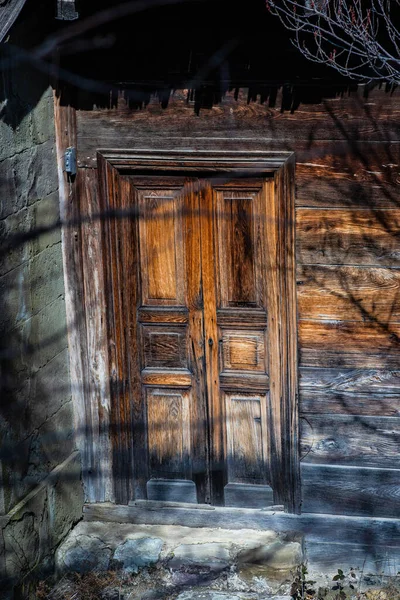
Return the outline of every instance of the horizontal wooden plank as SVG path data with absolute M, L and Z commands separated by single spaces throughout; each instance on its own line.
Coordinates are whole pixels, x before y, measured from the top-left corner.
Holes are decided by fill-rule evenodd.
M 385 545 L 389 547 L 400 547 L 400 518 L 381 519 L 377 518 L 338 516 L 327 514 L 307 514 L 295 515 L 268 509 L 264 510 L 214 507 L 203 510 L 201 505 L 191 508 L 160 507 L 156 510 L 152 509 L 147 510 L 140 506 L 125 506 L 108 503 L 97 503 L 84 505 L 84 520 L 123 523 L 178 525 L 194 527 L 218 527 L 238 530 L 245 528 L 296 533 L 305 535 L 306 540 L 311 542 L 352 543 L 356 540 L 361 544 L 370 545 Z
M 162 323 L 173 324 L 184 324 L 188 323 L 188 310 L 185 308 L 180 309 L 180 308 L 169 309 L 168 307 L 157 308 L 151 307 L 141 307 L 138 311 L 138 320 L 142 323 L 153 323 L 158 324 Z
M 400 513 L 400 470 L 370 468 L 301 464 L 302 490 L 302 510 L 306 512 L 342 515 L 354 515 L 370 517 L 397 517 Z
M 330 415 L 334 414 L 343 415 L 376 416 L 400 416 L 400 392 L 396 394 L 361 393 L 353 392 L 345 392 L 330 390 L 322 390 L 302 389 L 299 394 L 299 403 L 301 414 L 308 418 L 307 415 L 312 414 L 319 415 L 317 414 Z
M 185 370 L 177 371 L 164 371 L 147 368 L 142 370 L 141 375 L 143 385 L 165 387 L 190 387 L 192 384 L 192 376 L 190 372 Z
M 338 568 L 342 569 L 344 573 L 348 573 L 350 568 L 357 569 L 360 573 L 384 575 L 392 577 L 398 572 L 398 566 L 400 563 L 400 548 L 389 548 L 386 546 L 375 545 L 375 541 L 372 534 L 367 544 L 350 543 L 352 544 L 318 542 L 312 541 L 307 541 L 305 545 L 305 553 L 309 573 L 321 572 L 332 577 L 337 573 Z M 354 543 L 358 539 L 354 537 Z
M 400 418 L 351 415 L 327 415 L 307 414 L 300 419 L 300 451 L 303 463 L 323 464 L 354 465 L 388 468 L 397 468 L 399 463 L 398 456 L 400 445 Z
M 268 375 L 261 373 L 226 372 L 220 373 L 220 385 L 222 389 L 238 391 L 238 390 L 247 391 L 259 391 L 266 392 L 269 388 L 269 379 Z
M 381 393 L 386 395 L 391 394 L 399 395 L 400 391 L 400 370 L 369 369 L 323 368 L 310 368 L 304 367 L 299 370 L 299 388 L 301 393 L 311 390 L 315 391 L 323 396 L 325 392 L 353 392 L 361 394 Z
M 161 110 L 158 98 L 152 98 L 147 106 L 141 110 L 130 110 L 125 104 L 122 110 L 78 111 L 79 142 L 78 147 L 84 156 L 88 148 L 88 137 L 103 142 L 105 138 L 118 140 L 118 136 L 123 136 L 133 132 L 137 135 L 144 134 L 154 137 L 164 133 L 181 136 L 212 132 L 231 131 L 232 133 L 261 131 L 264 136 L 282 140 L 366 140 L 377 141 L 400 140 L 399 116 L 400 112 L 400 93 L 389 95 L 380 90 L 372 90 L 373 98 L 364 99 L 360 90 L 349 96 L 327 99 L 319 104 L 303 104 L 293 112 L 281 112 L 279 99 L 275 108 L 256 102 L 249 103 L 247 90 L 241 89 L 236 99 L 234 91 L 228 92 L 221 98 L 221 102 L 210 110 L 202 110 L 198 116 L 194 111 L 194 104 L 188 101 L 186 90 L 176 90 L 169 100 L 169 104 L 167 110 Z M 113 145 L 101 143 L 99 147 L 112 147 Z
M 297 275 L 297 293 L 299 318 L 307 319 L 361 320 L 372 319 L 382 323 L 389 324 L 393 322 L 400 322 L 400 270 L 384 268 L 309 265 L 299 265 Z
M 267 326 L 267 314 L 265 310 L 259 309 L 249 309 L 237 307 L 225 309 L 217 309 L 217 320 L 219 325 L 230 326 L 236 326 L 240 325 L 240 328 L 261 328 Z
M 206 120 L 202 130 L 196 130 L 197 118 L 194 122 L 192 113 L 187 115 L 188 125 L 182 133 L 164 127 L 153 132 L 153 117 L 148 121 L 146 129 L 136 128 L 136 121 L 123 117 L 120 121 L 113 112 L 79 112 L 79 165 L 85 167 L 97 167 L 96 151 L 101 148 L 144 148 L 171 149 L 193 148 L 197 150 L 225 148 L 229 147 L 234 150 L 251 150 L 288 151 L 296 153 L 296 205 L 301 206 L 331 207 L 398 208 L 400 183 L 399 173 L 400 157 L 400 143 L 383 140 L 379 142 L 358 142 L 351 138 L 340 140 L 329 138 L 323 141 L 311 135 L 304 140 L 297 136 L 293 139 L 286 139 L 288 130 L 284 129 L 284 136 L 280 138 L 277 131 L 270 132 L 268 122 L 262 121 L 255 129 L 239 130 L 232 129 L 230 120 L 225 129 L 213 130 L 211 121 Z M 300 120 L 302 115 L 296 111 L 295 118 Z
M 296 206 L 372 208 L 398 208 L 400 184 L 399 174 L 400 162 L 400 145 L 392 143 L 359 143 L 352 141 L 346 143 L 334 141 L 319 142 L 313 140 L 306 146 L 293 144 L 293 148 L 296 153 Z
M 339 322 L 299 320 L 299 329 L 300 365 L 306 367 L 332 367 L 353 368 L 351 367 L 394 369 L 398 368 L 400 359 L 400 324 L 381 325 L 375 322 Z
M 297 256 L 299 264 L 317 264 L 389 266 L 400 267 L 400 249 L 399 244 L 400 210 L 372 210 L 342 209 L 328 210 L 299 208 L 296 213 L 297 223 Z

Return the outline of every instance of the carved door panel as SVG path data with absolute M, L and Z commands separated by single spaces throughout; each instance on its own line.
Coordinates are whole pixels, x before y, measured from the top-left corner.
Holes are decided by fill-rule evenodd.
M 269 398 L 267 304 L 266 196 L 269 188 L 259 180 L 250 179 L 221 186 L 212 186 L 210 190 L 209 222 L 213 224 L 213 241 L 203 247 L 203 261 L 214 268 L 210 274 L 210 288 L 210 302 L 206 307 L 206 327 L 210 326 L 210 337 L 218 339 L 218 348 L 210 347 L 207 359 L 208 371 L 214 362 L 217 366 L 214 375 L 216 383 L 210 393 L 212 404 L 221 415 L 220 424 L 214 419 L 212 434 L 214 449 L 221 438 L 221 447 L 214 458 L 214 464 L 220 462 L 222 466 L 222 473 L 212 473 L 214 497 L 229 505 L 258 507 L 273 503 L 272 489 L 268 485 L 270 481 L 268 427 Z
M 283 279 L 278 277 L 289 246 L 278 229 L 279 216 L 276 210 L 279 187 L 271 169 L 262 177 L 253 175 L 250 168 L 244 177 L 215 177 L 206 170 L 216 170 L 214 160 L 186 157 L 163 164 L 158 156 L 150 161 L 146 156 L 130 163 L 125 157 L 118 160 L 116 168 L 104 162 L 107 208 L 127 210 L 133 218 L 112 221 L 105 230 L 111 259 L 108 274 L 113 296 L 111 315 L 111 371 L 119 385 L 114 387 L 115 418 L 119 425 L 115 459 L 123 484 L 118 501 L 149 499 L 205 503 L 230 506 L 261 507 L 284 500 L 290 477 L 285 475 L 285 436 L 292 425 L 284 412 L 289 404 L 287 389 L 293 384 L 295 373 L 286 357 L 288 353 L 283 336 L 288 327 L 279 305 Z M 221 170 L 227 169 L 225 160 L 221 159 Z M 284 367 L 290 378 L 282 375 Z
M 136 249 L 139 259 L 136 277 L 137 297 L 137 332 L 135 340 L 131 340 L 130 351 L 139 353 L 138 376 L 140 388 L 135 399 L 139 425 L 144 431 L 132 437 L 136 459 L 136 497 L 193 502 L 209 502 L 208 468 L 207 410 L 206 404 L 202 290 L 201 281 L 201 246 L 199 224 L 199 196 L 192 191 L 192 181 L 181 178 L 133 178 L 129 179 L 131 197 L 137 210 Z

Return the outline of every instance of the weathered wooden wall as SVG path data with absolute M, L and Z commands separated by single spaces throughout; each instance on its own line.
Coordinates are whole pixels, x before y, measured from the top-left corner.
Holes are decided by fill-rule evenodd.
M 200 147 L 206 142 L 218 148 L 221 143 L 237 149 L 256 148 L 294 151 L 296 155 L 298 333 L 300 354 L 300 395 L 302 478 L 302 510 L 308 512 L 389 517 L 398 516 L 400 505 L 400 473 L 397 456 L 400 438 L 400 274 L 399 223 L 400 219 L 400 93 L 389 94 L 374 88 L 365 98 L 361 87 L 358 92 L 312 105 L 302 105 L 291 115 L 255 102 L 248 104 L 245 90 L 236 99 L 229 93 L 222 103 L 196 115 L 185 91 L 176 91 L 164 111 L 156 99 L 144 110 L 132 111 L 121 101 L 118 110 L 77 111 L 79 168 L 86 178 L 95 167 L 97 148 L 168 147 Z

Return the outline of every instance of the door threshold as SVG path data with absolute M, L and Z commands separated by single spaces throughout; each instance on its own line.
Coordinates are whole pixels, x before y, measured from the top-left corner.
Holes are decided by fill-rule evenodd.
M 182 502 L 147 500 L 140 500 L 130 501 L 128 504 L 129 507 L 136 507 L 149 510 L 158 510 L 166 508 L 212 511 L 219 510 L 227 510 L 231 511 L 240 510 L 251 510 L 255 512 L 284 512 L 284 505 L 273 505 L 265 507 L 251 509 L 244 507 L 218 507 L 207 504 L 198 504 Z

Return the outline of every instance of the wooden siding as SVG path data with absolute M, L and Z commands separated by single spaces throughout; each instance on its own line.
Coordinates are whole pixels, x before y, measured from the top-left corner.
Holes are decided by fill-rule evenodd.
M 142 111 L 112 110 L 78 111 L 78 162 L 82 169 L 96 167 L 96 151 L 100 148 L 167 147 L 198 148 L 230 144 L 234 150 L 258 149 L 296 152 L 296 190 L 298 322 L 300 361 L 300 402 L 303 512 L 392 517 L 398 515 L 400 506 L 400 470 L 396 469 L 396 453 L 400 432 L 400 310 L 399 287 L 400 248 L 399 239 L 400 209 L 400 93 L 387 94 L 377 88 L 364 97 L 362 87 L 358 93 L 312 105 L 302 106 L 291 115 L 257 103 L 247 104 L 244 93 L 237 100 L 229 93 L 220 105 L 196 115 L 184 92 L 175 92 L 167 110 L 162 110 L 156 100 Z

